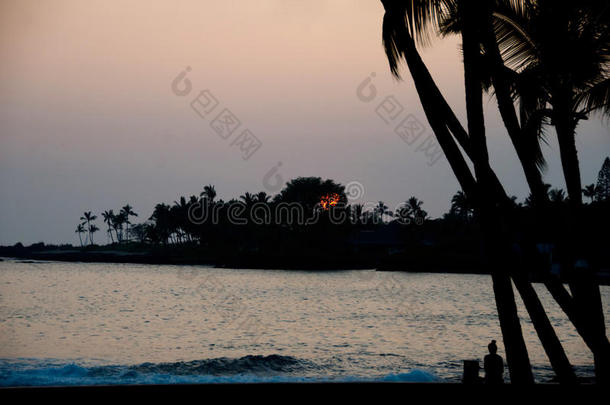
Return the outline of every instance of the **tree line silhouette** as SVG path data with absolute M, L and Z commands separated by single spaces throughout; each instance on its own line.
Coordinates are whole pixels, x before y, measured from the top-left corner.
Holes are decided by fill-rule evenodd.
M 105 210 L 101 215 L 106 228 L 107 241 L 116 248 L 171 247 L 186 247 L 203 255 L 210 252 L 247 252 L 274 256 L 278 251 L 301 258 L 304 252 L 329 257 L 366 249 L 376 260 L 386 256 L 385 251 L 391 244 L 395 252 L 408 245 L 404 255 L 393 253 L 397 268 L 420 254 L 421 265 L 431 265 L 429 255 L 447 256 L 445 261 L 439 262 L 438 268 L 456 259 L 446 254 L 449 246 L 465 255 L 478 256 L 477 238 L 481 237 L 481 230 L 476 215 L 476 204 L 461 190 L 456 192 L 451 200 L 450 211 L 433 220 L 424 209 L 422 201 L 412 196 L 392 211 L 382 200 L 374 204 L 349 203 L 343 186 L 332 180 L 323 180 L 318 177 L 301 177 L 290 181 L 281 192 L 272 197 L 263 191 L 256 193 L 247 192 L 237 198 L 226 201 L 218 199 L 215 187 L 207 184 L 198 195 L 182 196 L 171 204 L 157 203 L 151 214 L 145 222 L 133 223 L 130 218 L 139 216 L 128 203 L 115 214 L 113 210 Z M 543 234 L 536 231 L 538 212 L 531 193 L 522 203 L 515 196 L 510 198 L 512 222 L 518 224 L 523 234 L 537 235 L 539 241 L 560 242 L 559 235 L 565 234 L 565 224 L 561 222 L 549 225 Z M 584 206 L 584 214 L 593 223 L 604 224 L 608 217 L 606 210 L 610 197 L 610 159 L 606 158 L 596 182 L 582 190 L 590 202 Z M 564 191 L 544 184 L 549 201 L 547 209 L 555 218 L 570 215 L 569 203 Z M 93 246 L 93 234 L 100 229 L 94 222 L 98 217 L 87 210 L 76 228 L 81 244 Z M 436 246 L 436 253 L 423 247 L 424 242 Z M 535 253 L 529 253 L 528 261 L 540 262 Z M 240 208 L 237 215 L 229 213 L 236 205 Z M 474 270 L 472 260 L 463 265 Z M 369 238 L 364 243 L 359 236 L 368 234 Z M 531 238 L 526 244 L 533 246 L 537 241 Z M 209 214 L 205 218 L 199 215 L 203 210 Z M 594 239 L 589 243 L 593 246 L 598 242 Z M 300 210 L 291 212 L 297 206 Z
M 411 197 L 393 211 L 382 201 L 368 207 L 363 204 L 348 204 L 344 186 L 332 180 L 323 180 L 318 177 L 299 177 L 288 182 L 286 186 L 279 194 L 272 196 L 263 191 L 256 193 L 247 192 L 237 198 L 226 201 L 218 199 L 214 185 L 206 185 L 200 195 L 182 196 L 172 204 L 162 203 L 156 204 L 150 217 L 144 222 L 133 224 L 128 218 L 137 215 L 129 204 L 123 207 L 117 215 L 112 209 L 102 212 L 103 221 L 107 226 L 106 233 L 110 244 L 124 244 L 132 242 L 167 245 L 194 244 L 208 244 L 221 235 L 232 232 L 243 232 L 251 229 L 273 227 L 298 232 L 322 224 L 326 226 L 332 225 L 332 215 L 339 211 L 346 215 L 338 216 L 340 225 L 354 229 L 387 225 L 392 220 L 406 225 L 424 222 L 429 216 L 423 209 L 423 202 L 415 197 Z M 93 223 L 98 217 L 88 211 L 83 214 L 75 232 L 79 234 L 81 246 L 85 246 L 81 233 L 93 246 L 93 234 L 100 229 Z M 239 215 L 229 215 L 229 209 L 240 206 Z M 200 216 L 204 211 L 207 215 L 202 220 Z
M 129 227 L 131 224 L 129 217 L 137 215 L 129 204 L 120 209 L 119 214 L 114 214 L 113 210 L 109 210 L 105 211 L 101 214 L 104 222 L 107 226 L 107 234 L 113 244 L 116 236 L 116 242 L 121 243 L 124 241 L 129 242 Z M 101 229 L 92 222 L 98 218 L 90 211 L 86 211 L 80 218 L 81 221 L 74 232 L 78 234 L 81 246 L 84 246 L 82 235 L 85 234 L 85 241 L 89 240 L 89 244 L 93 246 L 93 234 Z

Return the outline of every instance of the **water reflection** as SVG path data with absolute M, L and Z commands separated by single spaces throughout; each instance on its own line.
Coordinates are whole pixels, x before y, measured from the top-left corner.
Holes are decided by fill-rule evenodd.
M 461 375 L 461 359 L 482 358 L 490 339 L 501 339 L 490 280 L 488 276 L 392 273 L 368 271 L 277 271 L 220 269 L 192 266 L 188 267 L 123 264 L 27 263 L 0 261 L 0 357 L 9 363 L 20 359 L 54 359 L 62 363 L 135 366 L 145 363 L 200 364 L 188 362 L 276 355 L 308 363 L 308 367 L 297 367 L 280 373 L 296 378 L 380 378 L 419 369 L 430 370 L 443 379 L 457 380 Z M 592 372 L 592 358 L 576 331 L 543 288 L 536 287 L 570 359 L 582 374 Z M 550 378 L 552 373 L 531 323 L 524 319 L 524 332 L 538 379 Z M 610 288 L 602 287 L 604 303 L 608 302 Z M 526 313 L 519 301 L 521 316 Z M 501 343 L 499 354 L 505 357 Z M 279 373 L 271 369 L 267 376 Z M 606 320 L 610 315 L 606 304 Z

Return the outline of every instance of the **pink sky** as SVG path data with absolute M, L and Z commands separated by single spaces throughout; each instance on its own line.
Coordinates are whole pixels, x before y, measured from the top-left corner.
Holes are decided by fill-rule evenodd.
M 78 242 L 74 229 L 83 210 L 98 212 L 131 203 L 142 220 L 149 216 L 155 203 L 175 201 L 181 195 L 199 194 L 204 184 L 215 184 L 221 199 L 263 190 L 262 177 L 281 160 L 281 176 L 286 180 L 298 176 L 320 176 L 344 183 L 359 181 L 366 191 L 361 202 L 382 200 L 392 207 L 413 195 L 423 200 L 425 209 L 435 217 L 448 210 L 450 197 L 459 188 L 444 159 L 430 167 L 425 155 L 403 141 L 374 112 L 381 99 L 394 94 L 405 110 L 428 126 L 408 74 L 402 83 L 391 79 L 380 39 L 383 6 L 376 0 L 266 0 L 118 1 L 11 0 L 0 3 L 0 181 L 0 244 L 47 242 Z M 214 133 L 207 121 L 198 117 L 188 105 L 196 93 L 207 88 L 263 142 L 263 147 L 245 162 L 237 149 Z M 460 117 L 464 117 L 462 76 L 458 37 L 435 42 L 423 55 L 440 86 Z M 527 193 L 526 185 L 498 116 L 494 99 L 486 102 L 489 146 L 493 164 L 509 192 L 523 198 Z M 593 182 L 605 156 L 610 154 L 609 129 L 595 118 L 580 125 L 578 141 L 584 184 Z M 549 131 L 547 182 L 563 187 L 553 130 Z M 188 65 L 194 93 L 180 98 L 171 92 L 171 81 Z M 356 98 L 356 88 L 373 71 L 379 98 L 367 104 Z

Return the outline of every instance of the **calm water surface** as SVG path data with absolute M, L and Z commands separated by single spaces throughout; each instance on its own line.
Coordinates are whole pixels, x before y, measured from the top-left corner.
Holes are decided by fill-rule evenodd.
M 463 359 L 483 359 L 488 341 L 496 338 L 504 355 L 489 276 L 397 273 L 366 271 L 287 271 L 218 269 L 196 266 L 30 262 L 6 260 L 0 263 L 0 385 L 27 385 L 257 381 L 350 380 L 429 381 L 458 381 L 461 376 Z M 572 326 L 543 287 L 535 286 L 573 364 L 581 375 L 592 375 L 592 357 Z M 548 362 L 519 300 L 525 336 L 538 380 L 545 381 L 553 377 Z M 602 287 L 606 320 L 610 317 L 610 288 Z

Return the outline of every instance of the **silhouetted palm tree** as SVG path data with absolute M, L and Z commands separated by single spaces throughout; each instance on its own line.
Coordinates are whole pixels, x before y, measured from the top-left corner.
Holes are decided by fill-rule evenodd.
M 138 216 L 133 210 L 131 206 L 128 204 L 121 209 L 121 214 L 125 215 L 124 216 L 124 222 L 126 225 L 126 241 L 129 242 L 129 226 L 131 223 L 129 219 L 130 216 Z
M 354 204 L 350 206 L 350 216 L 352 223 L 358 225 L 362 224 L 364 212 L 363 213 L 364 205 L 362 204 Z
M 155 228 L 155 232 L 158 236 L 160 240 L 163 244 L 167 244 L 171 234 L 174 232 L 171 226 L 171 218 L 170 209 L 169 205 L 165 204 L 157 204 L 154 209 L 153 213 L 150 218 L 154 223 Z
M 597 1 L 564 2 L 548 0 L 540 0 L 527 3 L 528 7 L 516 7 L 508 1 L 497 24 L 500 41 L 507 63 L 519 73 L 513 74 L 512 81 L 520 102 L 524 125 L 533 128 L 535 133 L 540 133 L 544 125 L 550 123 L 555 127 L 559 143 L 562 166 L 570 204 L 577 208 L 582 205 L 582 190 L 578 155 L 575 142 L 576 128 L 579 122 L 595 112 L 608 116 L 610 112 L 610 60 L 607 55 L 610 44 L 610 10 L 605 2 Z M 570 283 L 572 300 L 561 285 L 550 286 L 546 281 L 547 286 L 593 352 L 596 366 L 596 375 L 600 381 L 610 381 L 610 343 L 606 337 L 603 309 L 599 287 L 583 274 L 576 274 L 582 276 Z M 574 263 L 580 254 L 577 250 L 579 239 L 580 209 L 575 209 L 566 222 L 568 238 L 572 238 L 563 253 L 568 258 L 565 262 Z
M 90 241 L 91 245 L 93 245 L 93 234 L 99 230 L 99 228 L 94 224 L 92 224 L 89 229 Z
M 103 222 L 107 224 L 107 233 L 110 237 L 112 243 L 114 243 L 114 239 L 112 233 L 112 229 L 113 220 L 115 215 L 112 210 L 107 210 L 102 213 L 103 220 L 105 221 Z
M 469 167 L 455 141 L 459 142 L 463 149 L 472 160 L 483 160 L 478 166 L 480 172 L 485 166 L 484 150 L 473 151 L 469 135 L 461 126 L 434 82 L 416 47 L 414 38 L 418 38 L 421 42 L 425 42 L 430 28 L 435 29 L 439 22 L 443 6 L 448 6 L 447 2 L 382 0 L 385 11 L 383 23 L 383 43 L 392 73 L 399 78 L 398 64 L 404 57 L 412 77 L 427 119 L 463 191 L 472 198 L 478 194 L 477 185 Z M 511 379 L 515 382 L 525 381 L 532 382 L 531 368 L 520 325 L 510 279 L 505 275 L 495 272 L 492 277 L 501 327 L 507 352 L 507 360 L 511 374 Z M 474 108 L 469 108 L 468 119 L 479 132 L 478 146 L 481 147 L 480 118 L 480 111 L 473 112 L 480 104 L 476 99 Z M 473 100 L 475 95 L 472 91 L 473 86 L 469 85 L 467 100 Z M 469 54 L 472 54 L 472 42 L 469 41 Z M 472 73 L 470 67 L 465 71 Z
M 564 203 L 566 199 L 565 197 L 565 193 L 563 190 L 559 189 L 551 189 L 549 192 L 549 197 L 552 203 Z
M 493 200 L 499 198 L 507 207 L 512 204 L 489 165 L 489 160 L 486 146 L 482 103 L 483 79 L 480 74 L 484 63 L 480 50 L 482 41 L 490 42 L 489 35 L 484 28 L 490 19 L 491 10 L 487 8 L 488 3 L 465 1 L 414 1 L 382 0 L 385 10 L 383 29 L 383 41 L 393 75 L 399 76 L 397 65 L 400 59 L 404 58 L 409 68 L 429 123 L 464 192 L 474 200 L 481 211 L 481 220 L 486 233 L 485 239 L 489 248 L 488 257 L 498 257 L 500 267 L 505 264 L 500 257 L 502 235 L 498 234 L 497 214 L 494 213 L 496 205 Z M 415 46 L 414 37 L 425 40 L 428 28 L 438 27 L 439 19 L 447 9 L 456 11 L 460 21 L 463 46 L 468 125 L 468 134 L 463 130 L 432 79 Z M 511 378 L 514 383 L 530 383 L 534 381 L 520 325 L 508 270 L 493 271 L 492 278 L 500 323 L 504 339 Z M 513 278 L 554 368 L 562 381 L 574 380 L 573 371 L 532 286 L 518 274 L 513 274 Z M 475 165 L 476 183 L 456 143 L 456 139 Z M 518 152 L 523 149 L 515 145 Z
M 258 193 L 255 195 L 256 202 L 263 203 L 267 203 L 271 200 L 271 196 L 269 196 L 266 192 L 262 191 Z
M 508 64 L 520 73 L 514 75 L 517 93 L 521 100 L 522 118 L 528 120 L 527 124 L 540 133 L 544 124 L 550 123 L 555 126 L 559 143 L 561 159 L 570 202 L 577 205 L 582 203 L 580 171 L 575 141 L 576 128 L 580 120 L 597 111 L 606 115 L 610 114 L 610 60 L 608 56 L 610 41 L 608 22 L 610 12 L 603 2 L 589 1 L 570 1 L 538 0 L 523 8 L 518 2 L 507 2 L 496 23 L 501 48 Z
M 415 197 L 410 197 L 401 207 L 396 214 L 400 221 L 406 224 L 410 224 L 414 223 L 418 224 L 422 224 L 428 215 L 427 212 L 422 209 L 423 202 Z
M 208 186 L 204 186 L 204 190 L 200 193 L 200 196 L 204 197 L 206 199 L 211 203 L 213 203 L 217 195 L 215 188 L 213 185 L 206 185 Z
M 591 184 L 586 186 L 585 187 L 582 191 L 584 196 L 590 199 L 590 203 L 591 202 L 595 201 L 598 191 L 595 184 Z
M 460 190 L 452 197 L 451 202 L 451 211 L 463 219 L 467 221 L 471 219 L 473 215 L 474 210 L 474 206 L 464 193 Z
M 243 201 L 246 206 L 247 207 L 248 207 L 252 206 L 255 202 L 256 200 L 254 195 L 248 192 L 246 192 L 246 193 L 240 196 L 239 198 Z
M 98 218 L 94 215 L 89 210 L 88 212 L 84 212 L 83 216 L 81 216 L 80 220 L 83 221 L 82 224 L 87 224 L 87 228 L 89 240 L 90 240 L 90 244 L 93 244 L 92 235 L 92 226 L 91 222 Z
M 497 39 L 502 33 L 497 36 L 495 31 L 504 21 L 502 17 L 504 10 L 511 7 L 522 9 L 531 4 L 525 1 L 500 0 L 493 2 L 476 2 L 454 1 L 436 2 L 445 10 L 440 19 L 440 30 L 443 35 L 454 34 L 462 34 L 463 43 L 468 44 L 469 57 L 464 59 L 467 82 L 467 96 L 479 87 L 489 90 L 493 84 L 493 94 L 496 98 L 500 114 L 519 159 L 534 199 L 543 204 L 548 201 L 541 173 L 546 164 L 538 140 L 539 133 L 525 123 L 524 116 L 518 117 L 513 98 L 512 72 L 505 66 Z M 483 120 L 480 113 L 480 102 L 475 100 L 477 107 L 471 116 L 478 116 L 479 127 Z M 484 48 L 484 55 L 479 55 L 477 47 Z M 518 43 L 513 43 L 516 48 L 520 47 Z M 507 50 L 516 51 L 507 46 Z
M 179 243 L 185 242 L 185 237 L 189 237 L 188 232 L 190 222 L 188 217 L 189 207 L 190 206 L 185 197 L 181 196 L 179 200 L 174 202 L 174 206 L 172 206 L 170 210 L 172 221 L 175 225 L 174 231 Z
M 428 29 L 435 27 L 445 2 L 419 1 L 382 0 L 385 11 L 382 30 L 383 43 L 392 74 L 397 78 L 402 78 L 399 69 L 399 64 L 403 58 L 406 62 L 428 121 L 461 187 L 466 193 L 471 194 L 475 192 L 475 181 L 465 160 L 456 142 L 470 155 L 471 151 L 468 135 L 442 95 L 418 52 L 414 37 L 421 43 L 427 43 Z
M 112 221 L 112 227 L 114 230 L 117 237 L 117 239 L 118 243 L 122 243 L 123 239 L 123 226 L 126 220 L 126 215 L 122 212 L 120 212 L 120 213 L 113 216 Z
M 384 217 L 387 216 L 393 217 L 393 213 L 383 201 L 379 201 L 377 205 L 374 209 L 374 212 L 377 219 L 376 223 L 384 223 Z
M 78 233 L 79 238 L 81 247 L 83 247 L 83 242 L 81 234 L 85 233 L 86 232 L 84 227 L 83 224 L 79 224 L 76 229 L 75 232 L 76 233 Z
M 599 172 L 596 185 L 597 195 L 597 199 L 600 201 L 610 201 L 610 158 L 606 157 Z

